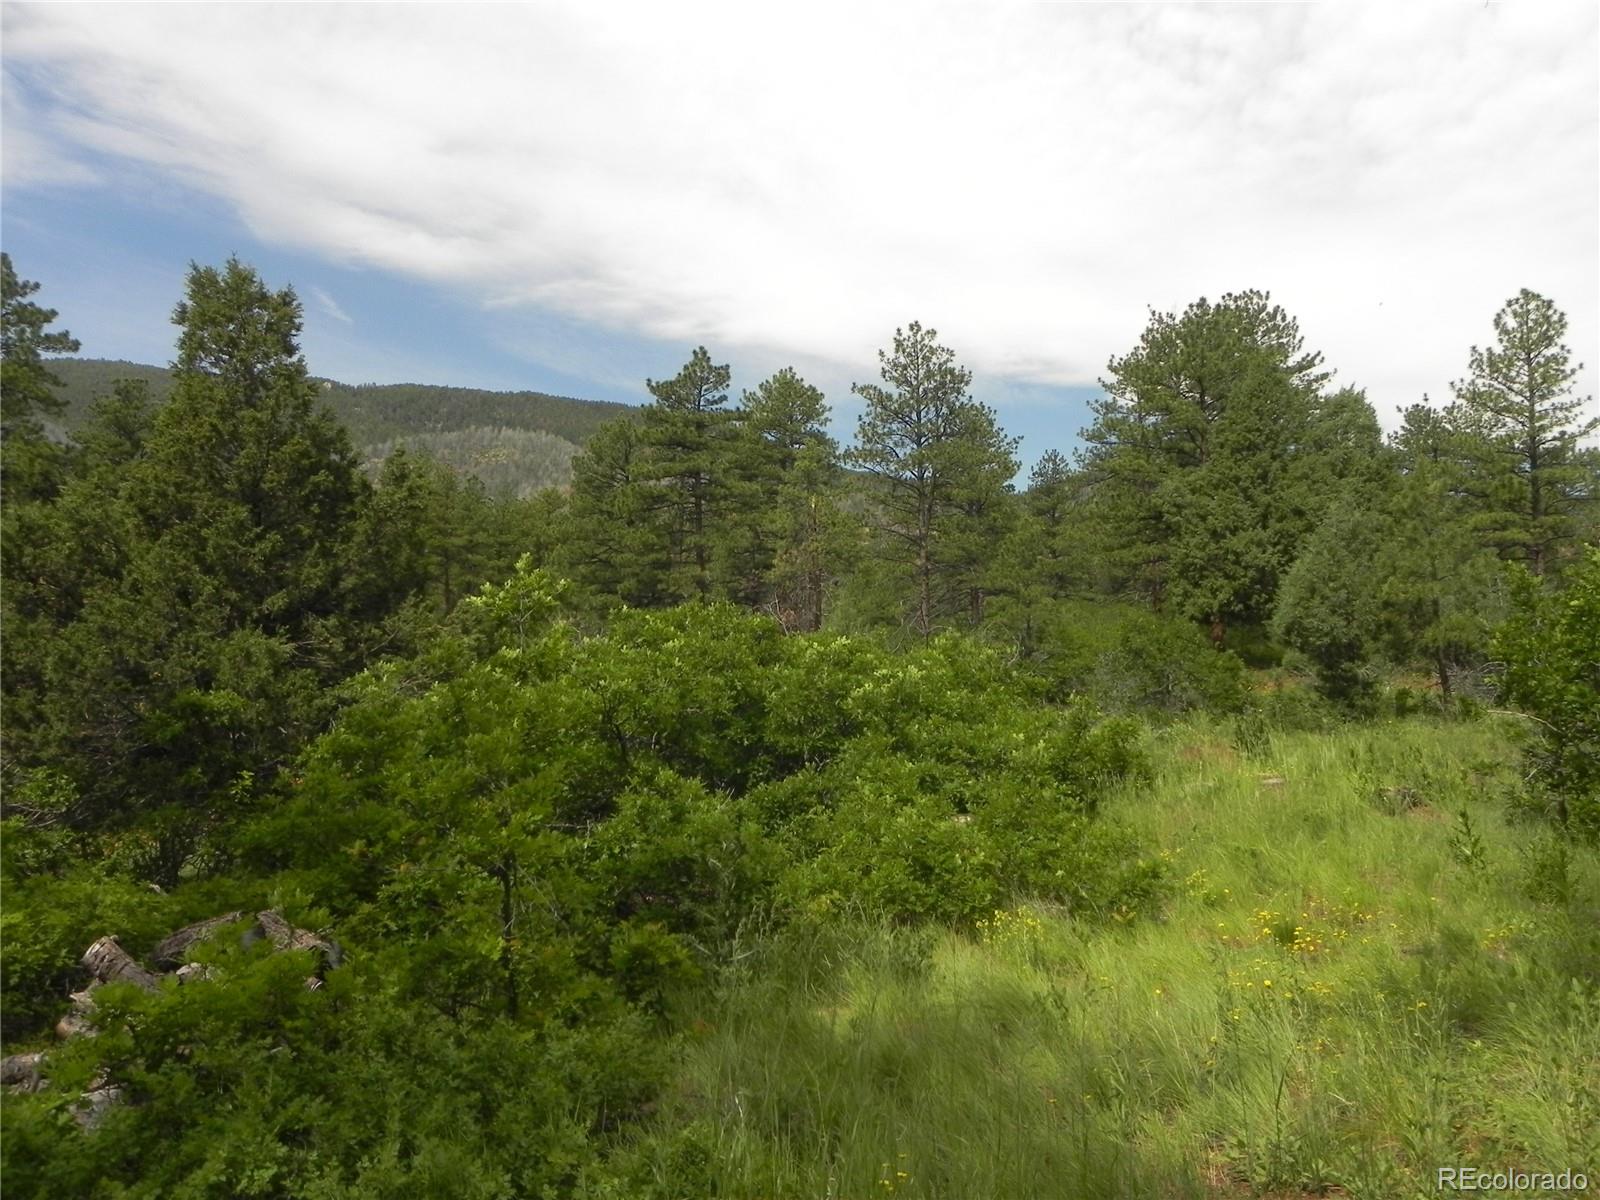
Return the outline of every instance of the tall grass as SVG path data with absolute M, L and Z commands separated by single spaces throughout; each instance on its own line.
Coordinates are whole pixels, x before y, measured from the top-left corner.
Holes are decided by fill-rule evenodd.
M 1155 781 L 1114 797 L 1110 813 L 1141 830 L 1169 863 L 1174 893 L 1160 918 L 1107 926 L 1082 924 L 1037 905 L 999 914 L 976 931 L 859 927 L 797 928 L 763 941 L 698 1005 L 677 1084 L 633 1154 L 637 1195 L 771 1197 L 1109 1197 L 1345 1194 L 1389 1198 L 1434 1194 L 1437 1167 L 1586 1169 L 1600 1187 L 1600 862 L 1591 850 L 1553 851 L 1539 828 L 1508 824 L 1501 795 L 1511 748 L 1498 726 L 1414 721 L 1269 737 L 1245 755 L 1217 728 L 1198 721 L 1160 733 Z

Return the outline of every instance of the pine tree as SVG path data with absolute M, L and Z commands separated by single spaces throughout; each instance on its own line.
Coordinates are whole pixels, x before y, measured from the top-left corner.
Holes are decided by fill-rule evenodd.
M 1093 495 L 1094 518 L 1106 529 L 1110 568 L 1123 588 L 1162 608 L 1206 623 L 1219 643 L 1228 622 L 1262 622 L 1273 610 L 1280 581 L 1295 560 L 1304 539 L 1322 521 L 1346 459 L 1374 458 L 1380 445 L 1377 425 L 1359 392 L 1322 397 L 1321 355 L 1306 351 L 1296 322 L 1264 293 L 1251 291 L 1193 303 L 1181 314 L 1153 314 L 1137 348 L 1109 363 L 1105 398 L 1096 403 L 1081 462 Z
M 1525 563 L 1536 576 L 1552 568 L 1575 539 L 1574 519 L 1581 507 L 1600 490 L 1594 464 L 1579 452 L 1579 442 L 1600 427 L 1600 416 L 1585 417 L 1593 399 L 1573 396 L 1573 384 L 1583 364 L 1573 365 L 1565 337 L 1568 319 L 1550 300 L 1523 288 L 1494 317 L 1497 344 L 1487 348 L 1471 347 L 1468 379 L 1454 383 L 1463 431 L 1476 443 L 1474 470 L 1480 526 L 1487 542 L 1507 558 Z
M 1371 568 L 1385 613 L 1390 656 L 1397 662 L 1424 661 L 1433 669 L 1442 697 L 1451 697 L 1455 672 L 1482 658 L 1499 609 L 1498 573 L 1492 555 L 1483 549 L 1471 528 L 1461 488 L 1462 474 L 1451 415 L 1423 403 L 1404 410 L 1402 426 L 1391 440 L 1392 461 L 1398 469 L 1386 506 L 1383 543 Z
M 713 590 L 715 549 L 726 509 L 729 484 L 726 449 L 732 435 L 731 414 L 726 406 L 731 376 L 728 366 L 713 364 L 705 347 L 697 347 L 686 366 L 672 380 L 646 382 L 654 400 L 642 413 L 641 439 L 648 452 L 645 460 L 650 480 L 656 484 L 653 500 L 670 536 L 669 587 L 680 598 L 708 598 Z
M 724 555 L 727 595 L 754 607 L 770 609 L 787 628 L 811 632 L 821 627 L 829 578 L 847 552 L 849 523 L 839 509 L 840 470 L 838 445 L 826 430 L 829 410 L 822 392 L 804 381 L 792 368 L 785 368 L 744 395 L 736 420 L 734 486 L 729 544 Z
M 1004 436 L 992 410 L 968 397 L 971 373 L 957 364 L 952 351 L 937 342 L 937 332 L 913 322 L 904 330 L 896 330 L 892 352 L 879 352 L 883 385 L 859 384 L 852 389 L 867 402 L 848 461 L 869 474 L 877 484 L 870 493 L 885 554 L 909 575 L 911 627 L 925 638 L 955 614 L 981 612 L 986 570 L 995 543 L 985 542 L 1018 466 L 1014 455 L 1018 440 Z
M 673 513 L 660 503 L 642 421 L 623 416 L 601 427 L 573 463 L 572 496 L 563 524 L 565 530 L 556 554 L 557 565 L 598 596 L 616 598 L 635 607 L 655 607 L 671 602 L 669 576 L 673 559 L 672 532 L 666 521 Z
M 59 483 L 62 466 L 60 450 L 47 439 L 40 418 L 61 412 L 62 401 L 53 389 L 61 382 L 47 368 L 45 354 L 75 354 L 81 344 L 66 331 L 46 331 L 58 316 L 56 310 L 44 308 L 28 299 L 40 289 L 39 283 L 19 278 L 7 253 L 0 253 L 0 364 L 0 480 L 7 502 L 14 503 L 50 493 Z

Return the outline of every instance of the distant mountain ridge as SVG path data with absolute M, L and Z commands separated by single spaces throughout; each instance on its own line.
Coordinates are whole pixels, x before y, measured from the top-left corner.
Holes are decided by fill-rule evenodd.
M 328 408 L 347 428 L 352 442 L 367 461 L 379 461 L 400 446 L 427 452 L 458 471 L 475 475 L 496 495 L 526 495 L 545 486 L 564 487 L 570 480 L 570 460 L 602 424 L 637 410 L 628 405 L 525 391 L 504 392 L 428 384 L 349 384 L 319 378 Z M 117 379 L 142 380 L 158 403 L 166 399 L 174 382 L 169 368 L 117 360 L 62 358 L 50 360 L 49 367 L 60 379 L 65 408 L 55 425 L 68 435 L 86 421 L 94 399 L 109 392 Z

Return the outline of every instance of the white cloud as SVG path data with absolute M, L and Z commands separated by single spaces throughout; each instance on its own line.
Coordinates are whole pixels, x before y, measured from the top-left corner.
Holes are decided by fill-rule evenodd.
M 828 359 L 866 377 L 894 327 L 916 318 L 934 326 L 975 370 L 1025 381 L 1090 383 L 1137 340 L 1147 312 L 1246 287 L 1269 287 L 1344 381 L 1364 386 L 1384 417 L 1428 391 L 1441 398 L 1501 304 L 1524 285 L 1554 298 L 1571 316 L 1574 352 L 1593 362 L 1600 319 L 1600 81 L 1593 5 L 1437 6 L 840 7 L 542 6 L 7 6 L 7 58 L 50 80 L 56 103 L 40 127 L 72 147 L 156 164 L 232 202 L 259 237 L 468 289 L 489 305 L 538 305 L 638 334 Z
M 46 186 L 95 184 L 100 181 L 97 173 L 76 159 L 60 145 L 40 136 L 36 131 L 39 121 L 8 74 L 4 79 L 3 108 L 5 116 L 3 135 L 0 139 L 0 176 L 8 186 Z
M 324 313 L 338 321 L 345 324 L 352 324 L 353 320 L 329 293 L 319 286 L 313 285 L 309 289 L 310 293 Z

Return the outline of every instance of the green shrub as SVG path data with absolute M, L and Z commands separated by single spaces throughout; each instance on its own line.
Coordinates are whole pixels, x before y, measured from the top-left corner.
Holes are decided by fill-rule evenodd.
M 1173 715 L 1192 710 L 1236 712 L 1246 699 L 1245 666 L 1234 653 L 1215 649 L 1204 632 L 1193 623 L 1132 608 L 1103 605 L 1062 605 L 1049 616 L 1041 634 L 1041 655 L 1032 668 L 1045 679 L 1050 697 L 1060 702 L 1074 693 L 1086 693 L 1108 710 Z
M 1564 590 L 1550 590 L 1524 571 L 1513 579 L 1513 615 L 1495 637 L 1495 653 L 1506 663 L 1501 684 L 1502 701 L 1518 706 L 1536 723 L 1535 742 L 1528 756 L 1533 768 L 1532 788 L 1550 798 L 1554 819 L 1575 836 L 1591 840 L 1600 839 L 1600 549 L 1591 549 L 1582 564 L 1574 568 Z

